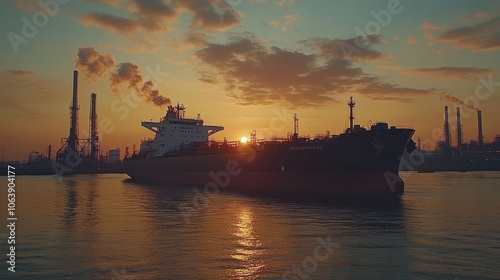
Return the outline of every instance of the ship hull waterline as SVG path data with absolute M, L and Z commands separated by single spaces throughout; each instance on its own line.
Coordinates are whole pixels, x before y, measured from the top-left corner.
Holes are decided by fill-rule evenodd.
M 284 195 L 303 194 L 314 196 L 326 195 L 331 196 L 400 196 L 404 191 L 404 182 L 398 175 L 390 172 L 383 173 L 373 172 L 337 172 L 319 173 L 315 172 L 305 173 L 270 173 L 258 173 L 242 172 L 232 176 L 225 171 L 217 172 L 178 172 L 174 173 L 154 172 L 143 172 L 131 176 L 134 181 L 154 183 L 161 183 L 189 187 L 198 187 L 201 192 L 207 195 L 215 194 L 224 190 L 228 190 L 261 193 L 279 193 Z

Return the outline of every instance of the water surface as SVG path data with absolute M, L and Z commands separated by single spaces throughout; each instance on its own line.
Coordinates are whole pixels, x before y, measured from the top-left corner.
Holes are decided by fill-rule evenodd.
M 270 197 L 224 192 L 204 200 L 196 199 L 197 207 L 188 212 L 186 206 L 193 207 L 194 188 L 134 183 L 124 174 L 91 175 L 75 175 L 60 179 L 55 176 L 17 176 L 16 274 L 8 272 L 6 236 L 7 232 L 3 229 L 1 247 L 4 263 L 0 277 L 22 279 L 282 279 L 283 275 L 291 279 L 489 279 L 500 279 L 500 172 L 431 173 L 429 174 L 403 173 L 407 190 L 399 202 L 370 204 L 317 201 Z M 7 199 L 6 186 L 0 192 L 3 202 Z M 2 203 L 1 214 L 6 217 L 6 204 Z

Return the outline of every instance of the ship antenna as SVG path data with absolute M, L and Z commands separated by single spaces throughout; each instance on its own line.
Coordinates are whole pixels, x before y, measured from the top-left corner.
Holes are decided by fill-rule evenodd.
M 350 102 L 349 100 L 348 104 L 350 108 L 350 117 L 349 115 L 350 125 L 349 132 L 352 133 L 354 128 L 354 118 L 353 111 L 355 104 L 352 97 L 350 97 Z

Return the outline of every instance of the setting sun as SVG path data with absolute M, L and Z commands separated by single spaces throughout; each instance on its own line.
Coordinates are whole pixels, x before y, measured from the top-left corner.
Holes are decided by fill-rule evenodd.
M 248 141 L 247 137 L 242 137 L 240 140 L 240 142 L 245 144 L 245 143 L 249 142 Z

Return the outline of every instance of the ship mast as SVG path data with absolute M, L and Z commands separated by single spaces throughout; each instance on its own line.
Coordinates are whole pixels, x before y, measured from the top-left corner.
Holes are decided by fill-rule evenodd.
M 298 123 L 299 121 L 297 113 L 295 113 L 293 114 L 294 128 L 294 132 L 292 137 L 294 140 L 298 139 L 298 135 L 299 123 Z
M 349 117 L 350 123 L 349 133 L 352 133 L 354 128 L 354 120 L 353 109 L 355 105 L 355 102 L 354 102 L 352 97 L 350 97 L 350 101 L 346 104 L 348 104 L 350 108 L 350 113 Z

